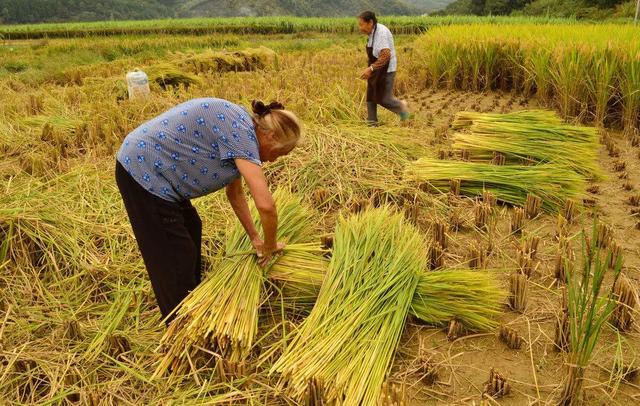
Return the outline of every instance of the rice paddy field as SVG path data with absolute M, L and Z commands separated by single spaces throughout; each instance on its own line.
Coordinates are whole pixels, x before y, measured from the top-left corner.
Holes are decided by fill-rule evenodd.
M 385 110 L 377 127 L 366 126 L 365 83 L 357 78 L 366 63 L 363 38 L 349 19 L 230 19 L 17 26 L 0 28 L 0 405 L 58 404 L 449 405 L 634 404 L 640 402 L 640 332 L 638 328 L 640 265 L 640 28 L 623 22 L 591 24 L 565 20 L 489 18 L 419 18 L 388 18 L 395 32 L 399 64 L 395 94 L 409 101 L 414 118 L 405 124 Z M 169 331 L 163 324 L 114 179 L 115 153 L 126 135 L 144 121 L 189 98 L 221 97 L 249 107 L 251 99 L 278 100 L 304 120 L 304 141 L 293 153 L 265 167 L 281 213 L 280 236 L 291 245 L 263 275 L 222 192 L 193 201 L 203 220 L 204 283 L 183 302 Z M 128 100 L 125 74 L 136 67 L 149 73 L 152 94 L 144 100 Z

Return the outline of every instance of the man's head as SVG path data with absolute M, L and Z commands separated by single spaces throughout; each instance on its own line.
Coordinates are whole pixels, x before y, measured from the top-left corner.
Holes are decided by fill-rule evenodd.
M 364 34 L 370 34 L 373 30 L 377 22 L 377 18 L 374 12 L 366 11 L 361 13 L 358 17 L 358 23 L 360 31 Z
M 285 110 L 281 103 L 274 102 L 267 106 L 263 103 L 259 101 L 252 101 L 252 107 L 254 115 L 253 118 L 259 143 L 260 160 L 267 162 L 275 161 L 280 156 L 286 155 L 294 149 L 300 139 L 301 131 L 301 125 L 299 120 L 294 113 Z

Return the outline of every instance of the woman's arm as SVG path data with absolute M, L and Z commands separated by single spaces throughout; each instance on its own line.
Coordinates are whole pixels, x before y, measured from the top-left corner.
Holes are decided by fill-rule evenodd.
M 382 68 L 383 67 L 388 64 L 391 58 L 391 50 L 387 48 L 381 50 L 379 56 L 376 61 L 370 66 L 374 69 L 372 70 L 377 70 Z
M 263 228 L 264 236 L 264 242 L 262 248 L 262 256 L 261 265 L 267 264 L 274 252 L 280 251 L 285 246 L 282 244 L 278 244 L 276 238 L 278 221 L 276 205 L 268 187 L 267 181 L 261 167 L 249 161 L 241 159 L 235 159 L 236 167 L 237 167 L 248 186 L 256 207 L 259 213 Z
M 247 202 L 243 191 L 242 180 L 238 178 L 226 187 L 226 195 L 237 217 L 240 221 L 251 241 L 254 246 L 261 244 L 261 240 L 253 222 Z

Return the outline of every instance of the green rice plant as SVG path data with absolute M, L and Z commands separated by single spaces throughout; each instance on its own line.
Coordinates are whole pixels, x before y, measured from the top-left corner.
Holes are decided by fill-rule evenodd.
M 640 50 L 637 39 L 637 27 L 609 23 L 601 25 L 574 25 L 544 26 L 529 24 L 513 26 L 500 26 L 488 24 L 456 25 L 434 27 L 416 41 L 414 47 L 417 59 L 423 62 L 424 75 L 437 86 L 440 78 L 446 78 L 450 88 L 466 90 L 493 89 L 499 87 L 504 90 L 522 91 L 527 97 L 535 95 L 542 105 L 558 108 L 563 117 L 614 127 L 624 124 L 627 132 L 639 127 L 637 93 L 637 61 Z
M 640 127 L 640 52 L 639 52 L 624 59 L 624 62 L 621 62 L 622 68 L 620 76 L 621 93 L 623 102 L 623 123 L 626 134 L 632 134 L 636 133 Z
M 587 112 L 587 106 L 590 99 L 587 85 L 588 81 L 578 79 L 589 77 L 588 73 L 591 68 L 591 64 L 594 59 L 593 51 L 592 47 L 580 46 L 573 46 L 556 48 L 553 57 L 555 60 L 551 66 L 551 76 L 553 80 L 555 93 L 560 112 L 565 117 L 576 117 L 580 119 L 585 119 Z
M 582 401 L 580 397 L 582 390 L 584 372 L 590 361 L 599 338 L 602 327 L 608 320 L 615 307 L 616 303 L 612 287 L 605 287 L 604 282 L 613 253 L 610 249 L 604 252 L 598 247 L 598 228 L 596 219 L 590 237 L 583 230 L 582 243 L 582 269 L 578 272 L 571 271 L 567 266 L 568 278 L 567 288 L 570 338 L 570 352 L 567 362 L 567 373 L 560 400 L 561 405 L 579 405 Z M 614 281 L 619 277 L 622 267 L 622 258 L 619 256 L 611 273 Z
M 553 112 L 541 111 L 525 111 L 506 115 L 502 121 L 500 115 L 461 112 L 457 114 L 453 126 L 457 128 L 465 128 L 466 132 L 460 132 L 453 135 L 453 149 L 468 152 L 470 160 L 480 162 L 492 162 L 494 152 L 502 154 L 512 163 L 521 163 L 525 161 L 562 164 L 587 177 L 594 179 L 602 178 L 603 174 L 598 162 L 599 143 L 597 131 L 590 127 L 579 127 L 556 123 L 561 120 Z
M 567 199 L 579 199 L 585 195 L 586 182 L 583 177 L 564 165 L 553 163 L 542 164 L 534 166 L 501 166 L 484 163 L 477 163 L 454 161 L 446 161 L 427 158 L 421 158 L 407 166 L 403 177 L 407 182 L 427 185 L 442 193 L 448 192 L 451 179 L 461 180 L 461 192 L 468 196 L 481 196 L 484 190 L 489 190 L 502 202 L 514 205 L 522 205 L 526 202 L 527 194 L 531 193 L 543 199 L 542 208 L 548 212 L 557 212 L 562 210 Z
M 174 312 L 175 318 L 170 324 L 160 343 L 159 349 L 164 355 L 153 376 L 159 376 L 169 369 L 173 375 L 181 374 L 193 367 L 193 360 L 202 349 L 211 349 L 229 362 L 238 363 L 246 359 L 253 345 L 258 326 L 258 312 L 263 299 L 263 291 L 266 270 L 260 267 L 249 239 L 241 225 L 237 222 L 227 236 L 226 249 L 228 258 L 221 262 L 218 269 L 211 272 L 206 279 L 184 299 Z M 278 240 L 293 244 L 312 241 L 314 236 L 313 212 L 302 205 L 299 198 L 280 188 L 274 195 L 278 206 L 279 219 Z M 306 245 L 297 249 L 307 250 L 312 249 Z M 257 211 L 252 208 L 253 217 L 257 219 Z M 258 229 L 260 224 L 256 222 Z
M 535 92 L 535 94 L 544 105 L 549 105 L 552 98 L 552 81 L 550 75 L 549 68 L 551 65 L 551 53 L 546 47 L 539 47 L 538 49 L 525 51 L 529 55 L 525 58 L 524 67 L 526 74 L 526 89 L 529 89 L 528 94 Z
M 333 255 L 315 306 L 284 353 L 270 371 L 281 373 L 281 386 L 286 387 L 291 396 L 299 401 L 304 398 L 310 380 L 323 384 L 327 401 L 337 401 L 346 404 L 376 404 L 395 353 L 419 278 L 419 272 L 426 267 L 425 244 L 417 230 L 407 223 L 401 215 L 392 213 L 388 207 L 364 211 L 347 219 L 341 219 L 336 229 Z
M 607 48 L 597 51 L 600 55 L 595 57 L 591 66 L 591 71 L 586 77 L 589 88 L 589 92 L 593 95 L 595 107 L 595 117 L 594 121 L 597 126 L 604 127 L 607 114 L 615 93 L 616 84 L 616 74 L 619 68 L 618 66 L 619 62 L 615 53 L 611 48 Z
M 286 34 L 310 32 L 352 34 L 357 32 L 357 26 L 351 17 L 317 17 L 265 16 L 263 17 L 232 17 L 167 19 L 135 21 L 112 21 L 40 24 L 6 25 L 0 29 L 0 36 L 7 40 L 49 38 L 65 38 L 111 36 L 189 35 L 208 36 L 224 33 L 247 34 Z M 485 23 L 503 26 L 521 24 L 558 25 L 578 24 L 578 20 L 562 18 L 490 16 L 486 17 L 468 16 L 387 16 L 380 20 L 396 34 L 420 34 L 432 27 L 452 25 Z

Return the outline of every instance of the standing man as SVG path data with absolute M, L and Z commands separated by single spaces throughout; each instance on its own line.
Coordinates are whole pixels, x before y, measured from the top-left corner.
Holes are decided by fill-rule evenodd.
M 403 122 L 409 118 L 408 104 L 393 97 L 393 89 L 397 64 L 397 60 L 392 33 L 387 27 L 377 22 L 376 14 L 370 11 L 365 11 L 358 16 L 358 24 L 361 32 L 368 35 L 367 52 L 369 66 L 363 72 L 360 78 L 368 80 L 367 93 L 368 123 L 372 125 L 377 124 L 377 108 L 378 104 L 399 115 Z

